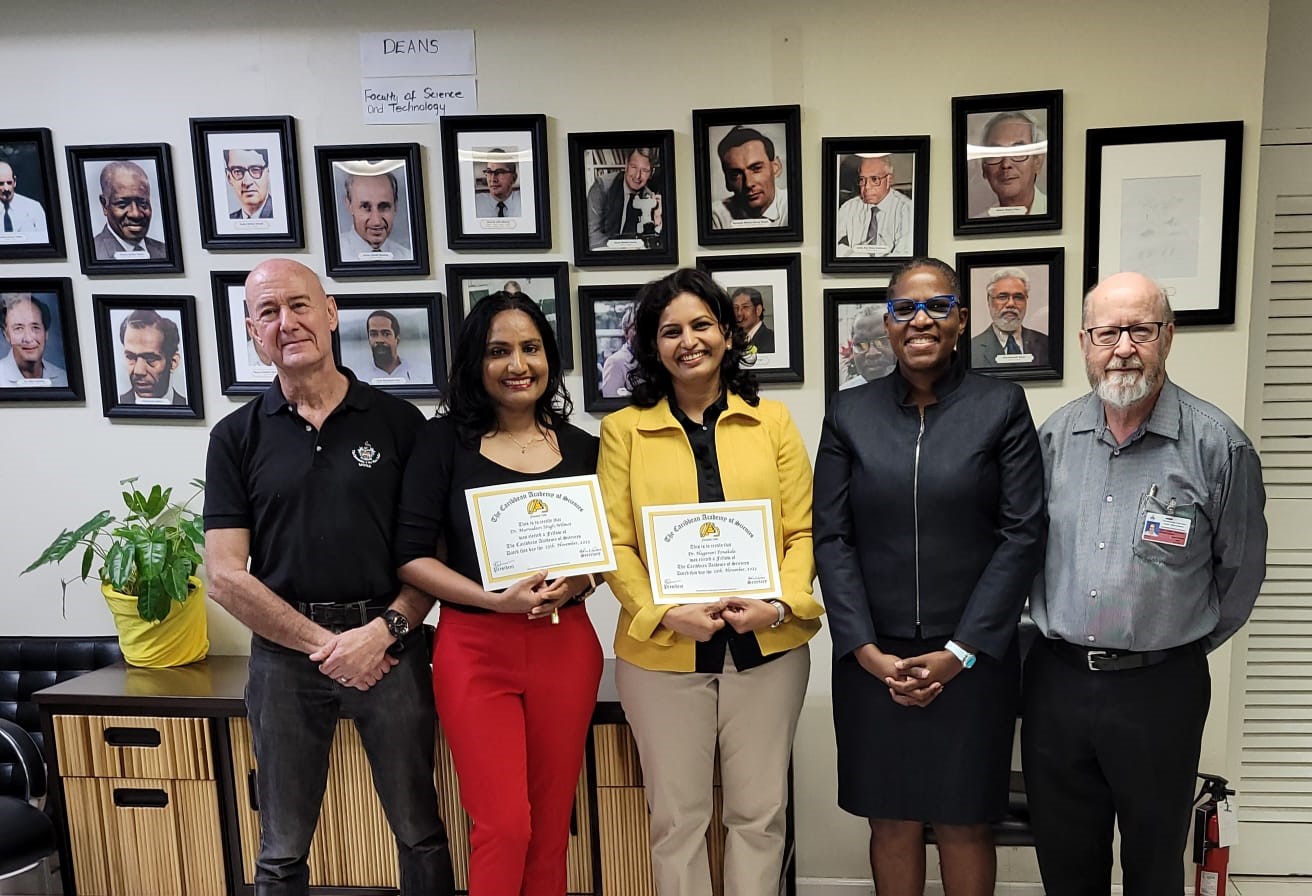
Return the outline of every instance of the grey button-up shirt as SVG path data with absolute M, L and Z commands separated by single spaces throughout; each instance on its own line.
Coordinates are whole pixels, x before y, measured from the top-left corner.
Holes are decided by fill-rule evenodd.
M 1220 645 L 1246 622 L 1264 579 L 1267 529 L 1263 513 L 1265 498 L 1258 455 L 1242 430 L 1217 408 L 1167 381 L 1146 424 L 1119 446 L 1107 428 L 1101 400 L 1092 392 L 1055 412 L 1040 429 L 1049 524 L 1045 563 L 1031 594 L 1031 614 L 1044 635 L 1087 647 L 1143 651 L 1165 649 L 1201 640 L 1208 651 Z M 1168 529 L 1190 520 L 1187 543 L 1178 545 L 1143 539 L 1166 519 Z

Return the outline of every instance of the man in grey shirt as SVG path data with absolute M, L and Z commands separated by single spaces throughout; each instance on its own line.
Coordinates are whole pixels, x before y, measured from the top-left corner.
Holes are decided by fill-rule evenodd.
M 1093 391 L 1056 412 L 1040 429 L 1050 525 L 1045 564 L 1031 595 L 1031 612 L 1043 635 L 1026 660 L 1022 750 L 1039 866 L 1049 894 L 1109 894 L 1114 823 L 1120 827 L 1124 896 L 1183 892 L 1183 854 L 1210 690 L 1206 655 L 1235 633 L 1248 618 L 1265 574 L 1266 527 L 1260 461 L 1248 437 L 1222 411 L 1171 383 L 1164 370 L 1174 334 L 1173 313 L 1161 288 L 1139 273 L 1111 275 L 1086 296 L 1079 339 Z

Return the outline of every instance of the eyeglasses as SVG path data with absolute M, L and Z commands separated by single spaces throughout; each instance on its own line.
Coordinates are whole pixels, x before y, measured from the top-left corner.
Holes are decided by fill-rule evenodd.
M 506 176 L 515 174 L 514 170 L 506 168 L 483 168 L 483 173 L 486 177 L 499 176 Z
M 263 165 L 255 165 L 251 166 L 235 166 L 227 167 L 226 171 L 229 177 L 235 180 L 240 180 L 246 177 L 248 173 L 252 178 L 257 180 L 263 177 L 263 176 L 268 167 Z
M 899 323 L 910 322 L 922 309 L 930 319 L 939 320 L 945 319 L 958 303 L 957 297 L 953 295 L 939 295 L 922 301 L 906 298 L 897 298 L 887 301 L 887 309 L 890 316 Z
M 851 344 L 854 350 L 861 353 L 866 353 L 876 348 L 880 348 L 890 343 L 887 336 L 871 340 L 854 340 Z
M 1004 160 L 1012 162 L 1014 164 L 1021 164 L 1034 156 L 1024 155 L 1021 156 L 996 156 L 984 157 L 982 160 L 983 165 L 987 167 L 996 167 L 1002 164 Z
M 1122 333 L 1128 333 L 1131 341 L 1137 344 L 1145 344 L 1157 341 L 1165 322 L 1156 321 L 1124 326 L 1105 326 L 1086 328 L 1085 331 L 1094 345 L 1104 347 L 1114 346 L 1118 344 Z
M 892 177 L 892 172 L 879 176 L 857 176 L 857 184 L 859 187 L 868 184 L 876 186 Z

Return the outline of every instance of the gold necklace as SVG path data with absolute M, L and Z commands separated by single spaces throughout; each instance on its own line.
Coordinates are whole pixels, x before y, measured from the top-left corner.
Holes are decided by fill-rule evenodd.
M 515 444 L 520 448 L 522 454 L 526 454 L 530 447 L 537 443 L 546 441 L 546 436 L 541 434 L 525 443 L 517 439 L 513 434 L 505 430 L 500 431 L 505 435 Z

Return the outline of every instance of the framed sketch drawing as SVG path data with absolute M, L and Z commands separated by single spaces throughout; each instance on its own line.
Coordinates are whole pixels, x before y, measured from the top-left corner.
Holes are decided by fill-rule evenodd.
M 84 397 L 82 373 L 71 280 L 67 278 L 0 278 L 0 401 L 82 401 Z
M 798 253 L 768 255 L 704 256 L 697 258 L 698 268 L 707 272 L 727 291 L 733 306 L 737 326 L 747 335 L 748 351 L 746 362 L 760 383 L 791 383 L 804 381 L 804 361 L 802 355 L 802 320 L 801 259 Z
M 440 121 L 449 246 L 453 249 L 499 249 L 550 248 L 551 240 L 545 115 L 443 116 Z
M 800 167 L 800 106 L 776 106 L 693 110 L 692 125 L 699 243 L 706 246 L 793 242 L 802 240 L 802 183 Z
M 324 146 L 315 147 L 326 265 L 329 275 L 338 278 L 395 275 L 428 275 L 429 269 L 426 216 L 419 144 Z
M 287 116 L 266 118 L 191 118 L 190 125 L 203 247 L 210 249 L 302 248 L 304 244 L 294 118 Z
M 825 138 L 822 142 L 823 188 L 822 230 L 822 272 L 889 272 L 911 258 L 927 254 L 928 216 L 929 136 L 890 137 Z
M 965 350 L 968 369 L 994 376 L 1018 380 L 1061 379 L 1063 369 L 1064 249 L 1059 248 L 960 253 L 956 256 L 956 267 L 961 283 L 961 305 L 969 310 L 968 344 L 958 350 Z
M 28 129 L 0 129 L 0 261 L 14 259 L 63 259 L 66 255 L 51 132 L 44 128 Z
M 92 295 L 104 416 L 174 419 L 204 419 L 195 302 L 192 296 L 159 296 Z
M 1178 326 L 1234 324 L 1235 314 L 1243 121 L 1088 130 L 1086 148 L 1084 286 L 1089 289 L 1104 277 L 1119 271 L 1138 271 L 1154 279 L 1169 295 Z
M 81 267 L 84 273 L 122 275 L 181 273 L 183 268 L 169 145 L 158 144 L 71 146 L 66 148 Z
M 1052 230 L 1062 227 L 1062 90 L 1052 90 L 953 98 L 952 103 L 953 190 L 954 230 L 955 235 Z
M 884 321 L 888 290 L 883 287 L 872 288 L 830 289 L 824 291 L 824 359 L 826 400 L 838 391 L 857 387 L 891 373 L 896 365 Z
M 676 265 L 678 256 L 677 203 L 674 167 L 674 135 L 670 130 L 570 134 L 568 138 L 575 265 L 584 266 L 652 265 Z
M 447 364 L 439 293 L 419 294 L 336 295 L 339 324 L 334 336 L 334 346 L 339 362 L 352 371 L 359 380 L 389 392 L 410 398 L 436 398 L 442 396 L 447 384 Z
M 560 352 L 563 370 L 570 371 L 574 369 L 568 264 L 564 262 L 447 265 L 447 297 L 451 344 L 458 336 L 463 320 L 475 303 L 487 295 L 500 291 L 523 293 L 538 304 L 552 326 Z

